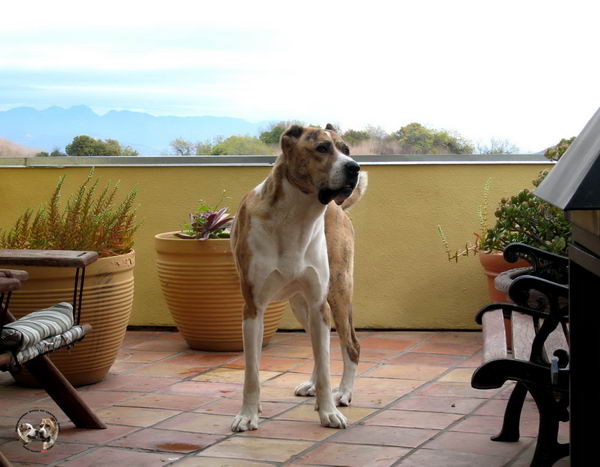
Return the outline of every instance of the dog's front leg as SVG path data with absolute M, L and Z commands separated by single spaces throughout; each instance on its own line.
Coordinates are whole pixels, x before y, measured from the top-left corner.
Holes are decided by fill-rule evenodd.
M 328 304 L 326 301 L 318 307 L 312 308 L 309 313 L 311 343 L 312 343 L 315 365 L 314 373 L 316 378 L 315 382 L 316 392 L 316 407 L 319 413 L 321 425 L 328 427 L 341 428 L 347 428 L 347 418 L 337 409 L 331 390 L 329 361 L 330 357 L 330 326 L 328 323 L 328 318 L 330 314 Z
M 260 358 L 263 336 L 263 310 L 259 311 L 255 316 L 249 316 L 244 309 L 243 332 L 244 349 L 245 361 L 245 374 L 243 394 L 243 401 L 240 413 L 235 417 L 231 427 L 232 431 L 237 432 L 252 430 L 256 430 L 258 427 L 260 407 L 260 394 L 259 371 Z

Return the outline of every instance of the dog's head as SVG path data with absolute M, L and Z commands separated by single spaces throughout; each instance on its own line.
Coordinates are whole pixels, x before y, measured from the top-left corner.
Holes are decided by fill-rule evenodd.
M 281 138 L 281 144 L 284 161 L 287 166 L 287 176 L 289 181 L 305 193 L 316 193 L 320 202 L 325 205 L 333 200 L 339 205 L 350 196 L 357 183 L 360 167 L 350 156 L 350 151 L 348 146 L 337 133 L 332 125 L 328 124 L 325 129 L 295 125 L 290 126 L 283 134 Z
M 47 418 L 43 418 L 41 421 L 37 430 L 40 435 L 42 439 L 49 439 L 53 437 L 57 431 L 57 426 L 54 420 Z

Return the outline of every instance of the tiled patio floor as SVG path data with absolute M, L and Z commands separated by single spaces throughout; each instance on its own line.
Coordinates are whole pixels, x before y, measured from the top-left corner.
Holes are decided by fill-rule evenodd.
M 231 417 L 240 409 L 243 372 L 242 353 L 210 353 L 190 350 L 178 333 L 129 331 L 118 360 L 105 381 L 79 389 L 82 396 L 109 426 L 107 430 L 76 430 L 56 406 L 42 391 L 16 387 L 7 373 L 0 374 L 0 450 L 16 465 L 115 466 L 237 466 L 302 465 L 387 466 L 528 466 L 535 444 L 538 415 L 532 400 L 527 402 L 522 421 L 522 439 L 517 443 L 496 443 L 488 438 L 501 427 L 501 415 L 511 387 L 488 391 L 473 390 L 469 383 L 472 371 L 480 362 L 481 333 L 454 332 L 360 332 L 361 362 L 351 408 L 341 408 L 351 423 L 346 431 L 320 427 L 312 399 L 294 397 L 293 390 L 296 385 L 306 380 L 311 370 L 311 348 L 303 333 L 278 333 L 262 352 L 262 421 L 257 431 L 241 434 L 230 433 Z M 58 443 L 46 453 L 31 453 L 15 441 L 14 425 L 19 416 L 34 407 L 49 409 L 62 421 Z M 332 369 L 334 385 L 340 380 L 341 355 L 334 335 L 332 346 Z M 561 428 L 562 441 L 566 441 L 568 426 Z M 568 459 L 556 465 L 569 466 Z

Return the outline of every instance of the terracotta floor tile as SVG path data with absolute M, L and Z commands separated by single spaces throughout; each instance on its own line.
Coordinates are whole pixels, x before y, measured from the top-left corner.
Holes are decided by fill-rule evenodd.
M 263 387 L 274 387 L 289 388 L 293 393 L 296 386 L 304 382 L 309 380 L 309 375 L 301 373 L 284 373 L 268 381 L 267 381 L 260 386 Z M 332 375 L 331 380 L 331 387 L 333 388 L 337 387 L 341 378 L 337 376 Z
M 422 444 L 440 432 L 435 430 L 409 428 L 399 427 L 358 425 L 343 431 L 334 439 L 336 443 L 370 444 L 388 446 L 408 447 L 413 448 Z
M 519 442 L 509 443 L 495 442 L 490 440 L 490 434 L 449 432 L 445 432 L 422 447 L 429 449 L 438 449 L 479 454 L 484 455 L 498 456 L 510 458 L 516 455 L 525 448 L 532 442 L 531 438 L 521 438 Z
M 122 346 L 122 348 L 126 348 L 132 345 L 138 344 L 143 342 L 147 342 L 152 340 L 161 338 L 166 336 L 167 337 L 172 334 L 177 334 L 164 331 L 128 331 L 125 336 Z
M 182 379 L 198 375 L 203 372 L 207 371 L 210 367 L 206 366 L 189 365 L 181 364 L 174 364 L 167 361 L 162 361 L 151 365 L 147 364 L 138 368 L 137 368 L 130 372 L 131 375 L 136 375 L 152 377 L 166 377 Z
M 483 361 L 483 354 L 481 351 L 476 353 L 459 364 L 458 366 L 461 367 L 476 368 L 482 365 Z
M 473 373 L 473 369 L 469 368 L 458 368 L 451 371 L 439 378 L 438 381 L 451 382 L 462 382 L 470 384 Z
M 294 440 L 300 440 L 319 441 L 336 434 L 337 430 L 330 428 L 323 427 L 319 423 L 304 421 L 278 420 L 268 420 L 260 423 L 258 429 L 253 431 L 249 431 L 241 434 L 241 436 L 248 436 L 266 438 L 280 438 Z
M 165 453 L 157 453 L 141 452 L 127 449 L 103 447 L 95 449 L 84 455 L 80 456 L 61 465 L 71 467 L 113 467 L 117 466 L 140 467 L 161 466 L 175 461 L 181 457 L 181 454 L 171 452 Z
M 231 434 L 231 424 L 234 418 L 230 416 L 196 413 L 191 413 L 183 413 L 156 425 L 156 428 L 169 430 L 186 431 L 197 433 L 228 435 Z
M 195 409 L 207 403 L 215 400 L 215 397 L 196 396 L 172 394 L 149 393 L 140 395 L 118 404 L 122 406 L 139 407 L 169 409 L 187 411 Z
M 461 414 L 451 414 L 435 412 L 404 411 L 400 410 L 386 410 L 370 418 L 363 423 L 370 425 L 378 425 L 415 428 L 434 429 L 444 429 L 461 418 Z
M 379 366 L 369 371 L 362 376 L 367 377 L 398 378 L 404 379 L 427 380 L 436 378 L 447 371 L 447 367 L 429 366 L 414 364 L 392 365 L 384 364 L 386 365 Z
M 241 392 L 244 387 L 240 384 L 218 383 L 194 381 L 184 381 L 167 387 L 160 390 L 157 392 L 169 394 L 177 394 L 198 395 L 202 397 L 231 397 L 237 393 Z
M 179 467 L 250 467 L 273 466 L 273 464 L 256 461 L 250 461 L 238 459 L 231 459 L 212 457 L 192 456 L 194 457 L 188 457 L 177 462 L 172 465 Z M 285 464 L 289 467 L 292 464 Z
M 467 432 L 493 435 L 498 434 L 502 426 L 502 417 L 496 416 L 471 416 L 452 427 L 451 431 Z
M 222 398 L 212 403 L 204 405 L 201 407 L 195 410 L 195 412 L 208 413 L 224 415 L 230 415 L 232 416 L 238 414 L 241 408 L 241 400 L 227 399 Z M 259 416 L 262 418 L 271 418 L 295 406 L 294 404 L 268 402 L 262 401 L 261 404 L 262 411 Z
M 456 344 L 444 342 L 427 342 L 422 344 L 421 344 L 412 349 L 413 352 L 422 353 L 444 354 L 453 355 L 458 355 L 471 356 L 481 349 L 481 344 Z
M 467 357 L 454 355 L 442 355 L 414 352 L 407 352 L 396 357 L 387 362 L 391 364 L 404 365 L 406 364 L 411 365 L 430 366 L 439 367 L 449 367 L 460 364 Z
M 2 444 L 2 453 L 12 462 L 17 462 L 39 464 L 44 464 L 46 465 L 63 460 L 75 454 L 85 451 L 92 446 L 88 444 L 68 443 L 60 443 L 60 434 L 59 438 L 55 445 L 45 453 L 37 452 L 33 452 L 25 449 L 20 441 L 12 441 Z
M 214 353 L 195 351 L 190 351 L 165 360 L 164 362 L 176 365 L 198 366 L 213 367 L 229 363 L 237 360 L 244 354 L 237 352 L 238 353 L 228 352 L 212 352 Z
M 117 447 L 124 447 L 157 451 L 166 451 L 187 453 L 203 449 L 223 439 L 224 435 L 205 434 L 149 428 L 135 432 L 107 444 Z
M 306 359 L 298 359 L 278 357 L 263 356 L 262 355 L 260 362 L 260 369 L 263 371 L 274 371 L 283 372 L 288 371 L 306 363 Z M 227 364 L 226 367 L 233 368 L 245 368 L 245 359 L 241 357 Z
M 300 346 L 284 345 L 268 345 L 262 352 L 263 355 L 272 356 L 292 358 L 311 358 L 313 354 L 312 349 L 309 345 Z
M 306 359 L 308 360 L 303 360 L 303 364 L 297 366 L 290 371 L 294 372 L 307 374 L 311 374 L 314 366 L 314 363 L 312 359 Z M 333 376 L 340 376 L 343 374 L 343 370 L 344 366 L 343 361 L 339 360 L 332 360 L 330 363 L 330 374 Z M 378 365 L 373 362 L 359 362 L 357 370 L 357 374 L 360 375 L 364 373 L 370 369 Z
M 243 384 L 245 370 L 234 368 L 224 368 L 220 367 L 209 371 L 192 378 L 193 381 L 199 381 L 218 382 Z M 281 372 L 265 371 L 259 371 L 259 381 L 262 383 L 266 381 L 282 374 Z
M 142 363 L 134 363 L 122 362 L 116 361 L 111 367 L 109 371 L 109 375 L 118 375 L 127 374 L 145 365 Z
M 481 346 L 483 341 L 483 336 L 481 331 L 472 332 L 466 331 L 468 332 L 447 332 L 433 333 L 428 341 L 434 343 L 442 343 L 462 345 L 466 344 L 469 345 L 473 344 Z
M 275 462 L 284 462 L 299 453 L 307 449 L 311 446 L 311 442 L 284 440 L 276 440 L 237 436 L 225 440 L 201 452 L 200 456 L 214 457 L 239 458 L 250 460 L 259 460 Z
M 449 397 L 431 397 L 415 395 L 411 395 L 394 404 L 390 409 L 409 410 L 437 412 L 447 413 L 466 414 L 470 413 L 484 402 L 480 399 Z
M 426 396 L 460 397 L 465 397 L 485 399 L 493 397 L 498 393 L 498 390 L 485 390 L 473 389 L 469 383 L 440 382 L 436 382 L 418 390 L 419 395 Z
M 136 431 L 140 429 L 139 427 L 133 427 L 118 425 L 113 425 L 107 424 L 107 429 L 90 429 L 76 428 L 71 421 L 60 426 L 59 441 L 65 441 L 77 443 L 92 444 L 103 444 L 128 434 Z
M 473 466 L 500 467 L 505 466 L 510 459 L 502 457 L 463 452 L 423 449 L 419 449 L 405 458 L 397 465 L 404 467 L 462 467 Z
M 295 386 L 291 387 L 267 386 L 262 384 L 260 391 L 260 398 L 261 402 L 267 401 L 272 402 L 283 402 L 297 404 L 305 402 L 307 398 L 295 396 L 294 391 Z M 234 394 L 226 396 L 232 399 L 241 400 L 243 395 L 241 390 Z
M 190 349 L 184 339 L 177 333 L 168 334 L 164 334 L 140 343 L 129 346 L 129 349 L 143 351 L 173 352 L 182 352 Z
M 507 401 L 503 399 L 493 399 L 486 402 L 476 411 L 475 410 L 474 415 L 500 416 L 504 416 L 505 410 L 507 405 Z M 525 400 L 520 418 L 538 418 L 538 410 L 534 400 Z
M 84 392 L 80 392 L 81 398 L 93 408 L 104 407 L 110 405 L 120 405 L 127 400 L 133 398 L 142 394 L 142 393 L 123 391 L 101 391 L 89 390 Z
M 155 362 L 177 354 L 170 352 L 144 351 L 129 349 L 121 349 L 117 357 L 117 362 L 140 363 L 146 363 Z
M 419 337 L 397 336 L 385 338 L 372 336 L 360 340 L 361 352 L 363 349 L 382 350 L 404 351 L 422 341 Z
M 361 349 L 360 356 L 360 362 L 369 362 L 378 363 L 387 362 L 392 359 L 398 357 L 402 353 L 401 351 L 389 350 L 367 349 Z M 339 348 L 332 348 L 331 355 L 331 360 L 343 360 L 343 355 Z M 312 359 L 312 353 L 311 356 Z
M 352 445 L 328 443 L 324 443 L 295 461 L 301 464 L 312 464 L 338 466 L 363 467 L 380 467 L 389 466 L 395 463 L 398 459 L 407 454 L 410 450 L 405 448 L 382 446 Z
M 138 392 L 151 392 L 178 382 L 180 379 L 173 378 L 151 377 L 136 375 L 109 375 L 106 379 L 96 384 L 80 388 L 79 391 L 100 390 L 112 390 Z
M 295 420 L 310 421 L 315 423 L 319 423 L 319 418 L 318 414 L 314 409 L 314 403 L 308 402 L 310 403 L 303 404 L 276 417 L 274 419 L 289 420 Z M 375 409 L 363 408 L 351 406 L 347 407 L 337 407 L 347 418 L 350 424 L 356 423 L 375 412 Z
M 174 416 L 180 413 L 179 411 L 160 409 L 151 409 L 132 407 L 120 407 L 117 406 L 98 410 L 96 413 L 100 419 L 107 423 L 122 425 L 145 427 L 151 426 L 161 421 Z

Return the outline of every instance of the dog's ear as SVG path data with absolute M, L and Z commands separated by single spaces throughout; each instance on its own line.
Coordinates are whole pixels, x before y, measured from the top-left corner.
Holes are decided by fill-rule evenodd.
M 330 130 L 336 132 L 338 131 L 336 129 L 332 124 L 328 123 L 325 128 L 325 130 Z
M 304 127 L 294 124 L 289 127 L 281 136 L 281 145 L 283 152 L 287 151 L 293 143 L 296 140 L 301 137 L 304 131 Z
M 302 134 L 304 130 L 302 126 L 294 124 L 295 125 L 291 125 L 284 133 L 283 136 L 286 136 L 295 138 L 299 138 Z

